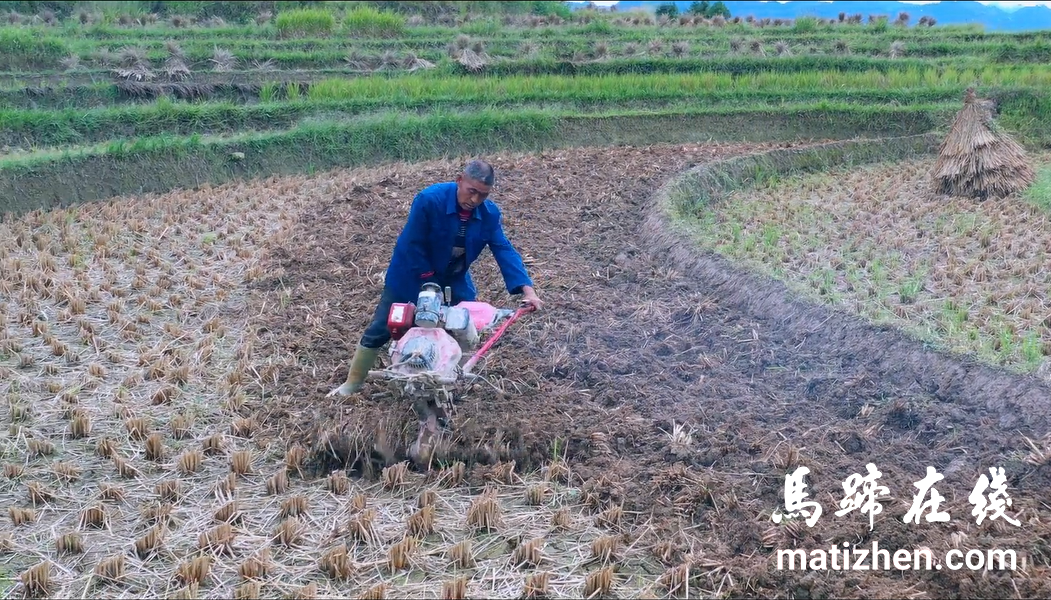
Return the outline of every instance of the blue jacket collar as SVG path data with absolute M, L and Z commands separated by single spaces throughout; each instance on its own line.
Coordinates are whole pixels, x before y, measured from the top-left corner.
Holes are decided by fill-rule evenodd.
M 450 185 L 449 192 L 447 192 L 447 198 L 446 202 L 447 206 L 447 214 L 456 214 L 459 210 L 456 193 L 457 188 L 455 181 L 449 183 Z M 481 220 L 481 209 L 487 205 L 488 199 L 479 206 L 472 210 L 471 220 Z

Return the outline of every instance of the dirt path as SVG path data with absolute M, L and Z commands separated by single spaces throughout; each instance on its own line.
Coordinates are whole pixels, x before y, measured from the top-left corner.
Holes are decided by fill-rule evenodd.
M 807 596 L 1045 596 L 1051 593 L 1047 567 L 1051 554 L 1048 507 L 1040 502 L 1049 485 L 1049 468 L 1027 464 L 1024 434 L 1035 440 L 1047 432 L 1048 387 L 927 353 L 921 346 L 850 319 L 785 301 L 778 285 L 751 282 L 718 261 L 704 258 L 661 233 L 650 216 L 649 199 L 664 181 L 700 162 L 763 149 L 752 144 L 565 150 L 537 156 L 494 156 L 508 235 L 526 256 L 548 309 L 517 324 L 480 371 L 504 390 L 479 389 L 463 402 L 460 437 L 444 452 L 449 460 L 465 460 L 479 482 L 488 464 L 515 459 L 519 472 L 538 468 L 561 446 L 597 508 L 619 503 L 643 525 L 637 530 L 670 567 L 691 560 L 695 575 L 726 594 Z M 276 249 L 275 274 L 255 290 L 253 314 L 263 315 L 271 355 L 295 354 L 299 365 L 279 369 L 269 400 L 257 417 L 274 433 L 293 440 L 339 429 L 363 448 L 386 447 L 394 456 L 373 452 L 369 471 L 401 458 L 414 429 L 404 408 L 389 406 L 381 393 L 354 405 L 323 398 L 344 377 L 349 353 L 378 297 L 381 275 L 414 193 L 427 184 L 454 177 L 458 162 L 429 162 L 328 176 L 330 191 L 305 213 L 285 247 Z M 777 571 L 776 550 L 797 547 L 807 550 L 848 542 L 869 548 L 874 541 L 886 549 L 929 547 L 938 561 L 950 549 L 1014 549 L 1028 561 L 1024 573 L 957 571 L 812 574 Z M 892 497 L 869 529 L 868 517 L 854 512 L 837 517 L 843 481 L 872 462 Z M 770 514 L 782 505 L 785 474 L 800 464 L 810 468 L 808 497 L 824 504 L 821 521 L 813 527 L 772 524 Z M 967 498 L 979 475 L 1003 465 L 1017 528 L 1000 520 L 976 525 Z M 928 465 L 946 477 L 936 486 L 953 521 L 905 525 L 901 520 Z M 507 299 L 494 262 L 486 256 L 474 272 L 481 297 L 499 303 Z M 691 444 L 674 444 L 669 432 L 679 423 L 692 432 Z

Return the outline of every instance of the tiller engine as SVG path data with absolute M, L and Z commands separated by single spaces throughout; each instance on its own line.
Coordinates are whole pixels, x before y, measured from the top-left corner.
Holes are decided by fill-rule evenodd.
M 397 399 L 410 401 L 420 420 L 419 436 L 411 449 L 412 458 L 419 463 L 428 463 L 430 453 L 442 430 L 451 426 L 453 398 L 464 382 L 475 379 L 472 369 L 517 318 L 535 309 L 530 305 L 515 310 L 497 308 L 485 302 L 467 301 L 451 306 L 451 289 L 445 288 L 444 299 L 440 285 L 429 283 L 423 286 L 415 303 L 396 303 L 391 306 L 388 316 L 388 328 L 392 340 L 389 352 L 391 365 L 384 369 L 368 371 L 368 380 L 385 380 Z M 478 348 L 482 336 L 491 333 L 486 341 Z

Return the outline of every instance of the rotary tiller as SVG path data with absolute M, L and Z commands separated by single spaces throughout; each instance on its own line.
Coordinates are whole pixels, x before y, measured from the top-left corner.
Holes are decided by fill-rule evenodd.
M 464 386 L 478 378 L 472 370 L 515 320 L 535 309 L 530 305 L 515 309 L 502 309 L 485 302 L 469 301 L 451 305 L 451 289 L 445 288 L 444 297 L 440 285 L 429 283 L 423 286 L 415 303 L 396 303 L 391 306 L 387 323 L 391 338 L 389 353 L 390 365 L 384 369 L 368 371 L 368 380 L 384 380 L 396 398 L 410 401 L 420 421 L 419 435 L 410 452 L 416 462 L 428 462 L 430 451 L 443 430 L 452 426 L 453 399 Z M 481 338 L 487 335 L 487 339 L 481 344 Z

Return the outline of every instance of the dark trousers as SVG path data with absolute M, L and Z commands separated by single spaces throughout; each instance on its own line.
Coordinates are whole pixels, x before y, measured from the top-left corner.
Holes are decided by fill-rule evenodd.
M 388 318 L 392 304 L 399 303 L 416 302 L 417 296 L 406 298 L 400 297 L 387 286 L 384 287 L 374 313 L 373 318 L 360 339 L 360 344 L 366 348 L 379 349 L 389 342 L 391 338 L 387 325 Z M 462 301 L 470 301 L 474 298 L 459 298 L 454 291 L 452 298 L 452 306 Z

